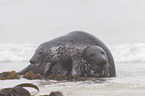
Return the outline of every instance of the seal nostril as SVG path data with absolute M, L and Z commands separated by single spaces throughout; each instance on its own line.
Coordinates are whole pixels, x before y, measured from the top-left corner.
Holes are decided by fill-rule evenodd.
M 31 64 L 35 64 L 35 62 L 31 60 L 30 61 Z
M 107 62 L 106 60 L 102 60 L 102 62 L 101 60 L 99 66 L 102 67 L 106 66 Z
M 107 64 L 103 63 L 99 65 L 100 70 L 101 69 L 105 67 L 106 65 Z
M 107 61 L 105 60 L 103 60 L 103 64 L 106 65 Z

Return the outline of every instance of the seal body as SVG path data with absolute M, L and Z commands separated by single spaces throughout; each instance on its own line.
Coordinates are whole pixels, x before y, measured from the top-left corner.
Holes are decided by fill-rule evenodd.
M 35 53 L 30 60 L 31 65 L 32 64 L 36 64 L 38 65 L 43 64 L 47 62 L 44 72 L 46 73 L 49 70 L 51 70 L 51 67 L 54 62 L 56 63 L 63 62 L 61 63 L 67 62 L 71 62 L 71 75 L 73 75 L 73 76 L 81 73 L 80 70 L 81 65 L 85 64 L 85 62 L 87 62 L 87 64 L 95 65 L 105 64 L 105 67 L 109 68 L 104 70 L 110 71 L 108 73 L 110 77 L 112 77 L 116 76 L 114 60 L 112 55 L 111 53 L 104 43 L 94 36 L 85 32 L 79 31 L 75 31 L 65 35 L 49 41 L 43 43 L 36 49 Z M 89 52 L 90 54 L 89 48 L 92 49 L 97 49 L 97 50 L 93 52 L 96 53 L 95 56 L 95 58 L 91 61 L 90 57 L 89 59 L 87 59 L 87 55 Z M 105 53 L 105 56 L 103 57 L 99 55 L 97 55 L 98 50 L 98 49 L 103 51 L 104 53 L 101 54 L 103 54 Z M 83 64 L 82 61 L 83 60 L 85 61 Z M 82 56 L 85 54 L 86 57 Z M 95 47 L 96 45 L 98 47 Z M 102 74 L 104 73 L 99 73 Z M 94 47 L 92 47 L 93 45 Z M 88 52 L 87 54 L 86 53 L 87 52 Z M 55 67 L 54 69 L 56 69 Z M 103 58 L 105 59 L 102 59 Z M 100 60 L 101 59 L 103 60 Z M 93 75 L 93 72 L 92 73 Z

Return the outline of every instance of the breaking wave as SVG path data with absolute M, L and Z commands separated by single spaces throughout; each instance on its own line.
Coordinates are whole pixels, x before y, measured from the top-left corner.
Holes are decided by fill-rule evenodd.
M 115 62 L 119 63 L 130 62 L 145 62 L 145 44 L 141 43 L 143 44 L 139 43 L 141 44 L 126 44 L 114 45 L 110 45 L 108 46 L 113 55 L 113 56 L 115 60 Z M 34 52 L 37 47 L 37 45 L 31 44 L 0 44 L 0 62 L 22 62 L 29 61 L 29 60 L 34 53 Z
M 110 49 L 112 53 L 115 60 L 115 62 L 121 62 L 119 63 L 123 62 L 121 63 L 126 62 L 145 62 L 145 44 L 141 43 L 139 44 L 125 44 L 117 45 L 109 46 Z
M 36 46 L 37 45 L 29 44 L 0 44 L 0 56 L 1 54 L 0 58 L 0 62 L 19 62 L 28 61 L 34 53 Z

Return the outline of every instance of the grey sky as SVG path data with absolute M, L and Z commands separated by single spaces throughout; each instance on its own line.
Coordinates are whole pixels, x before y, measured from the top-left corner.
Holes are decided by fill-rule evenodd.
M 108 43 L 119 42 L 119 43 L 126 42 L 145 42 L 144 35 L 145 37 L 145 0 L 0 0 L 0 43 L 40 43 L 71 31 L 78 30 L 83 30 L 91 33 L 104 40 L 103 41 Z

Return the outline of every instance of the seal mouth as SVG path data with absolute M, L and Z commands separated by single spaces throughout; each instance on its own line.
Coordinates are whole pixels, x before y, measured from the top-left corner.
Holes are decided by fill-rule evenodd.
M 106 72 L 105 69 L 106 71 L 107 66 L 103 66 L 105 67 L 100 67 L 96 68 L 95 76 L 97 77 L 101 77 L 105 76 Z
M 107 66 L 104 66 L 99 69 L 102 70 L 102 71 L 106 69 Z
M 41 63 L 36 63 L 36 66 L 39 67 L 40 67 Z
M 105 75 L 105 70 L 102 70 L 102 71 L 95 73 L 94 74 L 95 77 L 101 77 Z
M 94 66 L 92 69 L 96 70 L 96 72 L 100 73 L 104 70 L 105 70 L 107 66 L 99 67 L 101 66 Z

